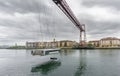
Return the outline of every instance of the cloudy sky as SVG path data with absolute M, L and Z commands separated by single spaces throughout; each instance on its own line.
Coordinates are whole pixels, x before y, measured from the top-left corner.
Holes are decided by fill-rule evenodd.
M 71 22 L 62 12 L 52 1 L 53 0 L 0 0 L 0 45 L 8 45 L 6 44 L 12 45 L 16 43 L 21 44 L 25 44 L 26 41 L 50 41 L 54 39 L 52 38 L 56 38 L 56 40 L 72 40 L 79 41 L 79 31 Z M 93 40 L 100 39 L 104 37 L 116 37 L 120 38 L 120 13 L 120 4 L 119 6 L 120 0 L 66 0 L 69 5 L 80 22 L 86 25 L 87 36 L 87 40 Z

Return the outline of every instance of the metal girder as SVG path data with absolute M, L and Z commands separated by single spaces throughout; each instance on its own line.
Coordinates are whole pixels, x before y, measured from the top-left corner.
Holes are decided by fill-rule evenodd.
M 73 13 L 72 11 L 65 0 L 53 0 L 53 1 L 64 13 L 72 22 L 81 32 L 86 30 L 84 29 L 83 28 L 81 23 L 80 25 L 80 23 L 76 17 Z

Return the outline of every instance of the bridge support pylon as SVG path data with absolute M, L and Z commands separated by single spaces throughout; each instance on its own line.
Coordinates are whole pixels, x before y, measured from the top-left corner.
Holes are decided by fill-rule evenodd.
M 83 47 L 87 46 L 86 39 L 86 33 L 85 28 L 85 24 L 82 24 L 82 26 L 84 29 L 84 31 L 80 31 L 80 39 L 79 43 L 80 41 L 80 46 L 84 46 Z

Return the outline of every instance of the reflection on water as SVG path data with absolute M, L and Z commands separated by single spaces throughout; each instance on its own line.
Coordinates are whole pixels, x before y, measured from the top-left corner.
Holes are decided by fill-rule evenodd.
M 16 50 L 4 49 L 6 50 L 0 49 L 0 76 L 120 76 L 119 72 L 120 70 L 120 50 L 118 49 L 102 50 L 98 49 L 92 50 L 80 50 L 68 49 L 62 50 L 61 49 L 60 54 L 56 53 L 43 56 L 35 55 L 31 55 L 31 50 Z M 58 60 L 55 59 L 57 58 Z M 59 59 L 60 57 L 60 61 Z
M 63 49 L 65 50 L 61 50 L 60 53 L 63 57 L 65 54 L 65 56 L 73 54 L 75 51 L 71 49 Z
M 80 76 L 84 75 L 84 74 L 87 69 L 86 58 L 85 54 L 86 56 L 86 51 L 82 50 L 78 51 L 80 52 L 79 55 L 80 53 L 79 60 L 79 64 L 74 76 Z
M 32 49 L 31 53 L 33 56 L 40 55 L 40 56 L 44 56 L 44 57 L 48 55 L 52 55 L 49 57 L 50 60 L 41 64 L 35 65 L 37 66 L 32 67 L 31 71 L 32 73 L 37 72 L 39 72 L 43 75 L 48 75 L 46 74 L 50 73 L 56 69 L 61 66 L 61 62 L 59 57 L 58 54 L 59 56 L 59 51 L 50 51 L 52 50 L 48 51 L 39 50 L 35 50 L 33 51 Z
M 56 69 L 60 66 L 61 66 L 61 62 L 59 61 L 51 61 L 47 62 L 43 64 L 38 65 L 34 67 L 33 66 L 31 72 L 41 72 L 43 74 L 47 74 L 52 71 Z

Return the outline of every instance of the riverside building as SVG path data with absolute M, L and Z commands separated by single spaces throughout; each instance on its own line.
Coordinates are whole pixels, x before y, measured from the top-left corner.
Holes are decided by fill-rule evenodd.
M 26 48 L 54 48 L 52 47 L 61 48 L 72 48 L 75 44 L 79 44 L 77 42 L 68 40 L 61 40 L 63 41 L 59 41 L 45 42 L 26 42 Z
M 111 37 L 105 37 L 107 38 L 103 38 L 99 40 L 93 41 L 89 41 L 88 43 L 95 47 L 106 48 L 120 48 L 120 39 L 119 38 Z
M 106 37 L 108 38 L 104 38 L 100 40 L 100 47 L 120 47 L 120 39 L 113 37 Z

